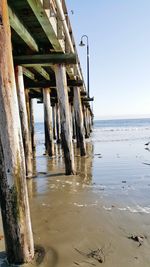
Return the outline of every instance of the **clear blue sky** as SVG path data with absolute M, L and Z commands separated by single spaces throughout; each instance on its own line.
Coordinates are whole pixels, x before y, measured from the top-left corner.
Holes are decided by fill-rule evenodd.
M 80 37 L 84 34 L 89 35 L 90 51 L 90 88 L 91 96 L 95 97 L 94 106 L 95 118 L 107 118 L 124 116 L 125 117 L 138 117 L 141 115 L 144 117 L 150 113 L 150 0 L 66 0 L 68 11 L 70 17 L 74 35 L 77 46 L 80 41 Z M 84 75 L 86 82 L 86 49 L 78 46 L 78 51 Z M 72 15 L 71 10 L 75 13 Z

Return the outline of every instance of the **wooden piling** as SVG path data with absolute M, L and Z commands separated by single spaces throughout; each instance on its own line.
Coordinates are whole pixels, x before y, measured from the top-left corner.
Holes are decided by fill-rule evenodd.
M 75 173 L 74 166 L 74 157 L 72 140 L 71 131 L 70 120 L 69 107 L 68 92 L 66 76 L 66 70 L 64 65 L 62 64 L 58 64 L 60 65 L 55 65 L 55 69 L 56 81 L 58 98 L 60 111 L 61 132 L 61 136 L 62 144 L 64 152 L 65 164 L 66 175 L 74 174 Z
M 57 102 L 56 107 L 56 124 L 57 138 L 57 142 L 58 144 L 61 143 L 61 136 L 60 121 L 60 114 L 59 105 Z
M 70 120 L 71 134 L 73 140 L 73 128 L 72 115 L 72 110 L 71 103 L 69 103 L 69 114 Z
M 32 142 L 32 120 L 31 122 L 32 118 L 31 105 L 30 91 L 27 87 L 25 90 L 25 93 L 26 104 L 27 114 L 28 120 L 29 134 L 29 138 L 30 146 L 32 150 L 32 159 L 34 156 L 34 154 Z
M 76 131 L 75 120 L 75 116 L 73 104 L 71 106 L 72 122 L 73 135 L 73 139 L 76 139 Z
M 77 138 L 77 142 L 79 142 L 80 152 L 81 156 L 85 156 L 86 154 L 86 148 L 84 134 L 83 116 L 82 109 L 81 98 L 80 93 L 80 89 L 79 87 L 75 87 L 74 90 L 74 106 L 75 116 L 76 126 Z
M 16 78 L 16 84 L 17 88 L 18 100 L 20 116 L 22 132 L 23 141 L 25 157 L 26 165 L 26 174 L 28 178 L 32 177 L 33 173 L 33 169 L 32 154 L 32 149 L 30 139 L 30 132 L 28 122 L 26 105 L 25 94 L 24 84 L 23 77 L 23 71 L 21 66 L 17 66 L 15 70 Z
M 85 138 L 89 138 L 89 134 L 87 122 L 87 109 L 85 105 L 83 105 L 83 116 L 84 124 L 85 134 Z
M 30 107 L 30 101 L 29 90 L 27 87 L 25 90 L 26 107 L 27 111 L 28 122 L 30 134 L 30 143 L 31 141 L 31 123 L 30 119 L 31 121 Z
M 31 136 L 31 141 L 32 147 L 33 157 L 35 156 L 36 148 L 35 133 L 34 121 L 34 117 L 33 102 L 33 98 L 30 98 L 30 122 Z
M 91 131 L 92 133 L 91 126 L 90 115 L 90 111 L 88 107 L 86 113 L 87 111 L 87 122 L 88 134 L 90 138 Z
M 90 134 L 92 131 L 92 115 L 90 109 L 89 111 L 89 122 Z
M 56 107 L 54 103 L 52 105 L 52 114 L 53 124 L 52 122 L 53 126 L 53 137 L 55 141 L 56 139 Z
M 54 155 L 54 148 L 53 137 L 52 120 L 51 101 L 50 103 L 50 90 L 49 88 L 45 88 L 44 90 L 43 88 L 43 94 L 44 110 L 44 120 L 45 136 L 45 145 L 47 154 L 51 157 Z
M 16 88 L 12 54 L 11 40 L 9 20 L 6 0 L 0 2 L 0 201 L 3 225 L 5 241 L 7 256 L 9 263 L 20 264 L 30 261 L 34 255 L 34 248 L 30 217 L 27 188 L 24 153 L 23 145 L 20 122 Z

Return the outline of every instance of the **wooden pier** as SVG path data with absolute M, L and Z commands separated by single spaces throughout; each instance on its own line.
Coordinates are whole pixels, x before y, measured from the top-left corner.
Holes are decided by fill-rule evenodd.
M 54 143 L 61 143 L 64 155 L 64 163 L 66 175 L 75 174 L 74 158 L 73 139 L 76 139 L 76 144 L 80 151 L 81 156 L 86 156 L 86 149 L 85 138 L 89 138 L 91 134 L 93 114 L 89 103 L 94 99 L 89 98 L 85 85 L 69 18 L 65 2 L 65 0 L 2 0 L 0 3 L 0 199 L 2 216 L 7 256 L 10 263 L 22 263 L 31 261 L 34 257 L 34 246 L 30 216 L 26 178 L 32 178 L 33 172 L 33 160 L 36 148 L 34 134 L 34 124 L 33 99 L 37 99 L 44 107 L 45 148 L 46 152 L 50 157 L 54 156 Z

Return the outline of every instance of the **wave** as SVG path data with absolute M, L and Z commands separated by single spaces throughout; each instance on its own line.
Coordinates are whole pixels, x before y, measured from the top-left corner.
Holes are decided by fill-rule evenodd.
M 145 118 L 141 119 L 121 119 L 113 120 L 115 119 L 111 120 L 98 120 L 94 121 L 94 126 L 95 128 L 104 127 L 104 128 L 109 127 L 143 127 L 141 126 L 145 127 L 149 127 L 150 125 L 150 118 Z
M 94 131 L 95 133 L 100 131 L 103 132 L 129 132 L 144 131 L 150 131 L 150 125 L 148 128 L 148 126 L 146 127 L 112 127 L 114 128 L 110 127 L 105 127 L 107 128 L 103 127 L 100 127 L 94 128 Z
M 138 205 L 134 207 L 126 206 L 128 207 L 118 207 L 117 209 L 121 211 L 128 211 L 132 213 L 141 213 L 150 214 L 150 207 L 143 207 L 139 205 Z M 103 210 L 104 208 L 106 211 L 110 211 L 115 208 L 111 207 L 113 206 L 109 207 L 103 206 Z

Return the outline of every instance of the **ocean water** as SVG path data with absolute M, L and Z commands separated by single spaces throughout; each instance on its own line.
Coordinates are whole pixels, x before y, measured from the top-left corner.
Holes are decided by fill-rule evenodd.
M 139 212 L 150 213 L 150 146 L 146 146 L 145 144 L 150 141 L 150 119 L 130 119 L 126 120 L 103 120 L 95 121 L 91 138 L 87 142 L 87 151 L 88 157 L 84 159 L 79 157 L 79 151 L 75 149 L 75 154 L 76 168 L 80 179 L 78 180 L 83 190 L 87 190 L 88 193 L 95 194 L 97 201 L 101 201 L 103 199 L 108 204 L 103 208 L 110 209 L 111 204 L 118 206 L 118 209 L 131 211 L 132 212 Z M 44 128 L 42 123 L 36 123 L 37 160 L 37 171 L 46 171 L 47 162 L 47 158 L 42 156 L 45 151 L 44 144 Z M 53 170 L 56 168 L 62 170 L 64 165 L 62 155 L 59 148 L 59 155 L 58 160 L 53 163 Z M 39 180 L 40 186 L 44 184 L 44 180 Z M 77 205 L 82 206 L 82 203 L 76 203 Z M 74 142 L 74 149 L 76 145 Z
M 150 192 L 150 146 L 146 146 L 145 144 L 150 141 L 150 119 L 125 119 L 121 120 L 111 120 L 95 121 L 92 138 L 94 146 L 93 175 L 93 181 L 98 185 L 104 186 L 104 195 L 106 199 L 111 198 L 111 200 L 120 204 L 123 209 L 133 210 L 133 212 L 144 211 L 148 213 L 150 212 L 150 202 L 149 198 Z

